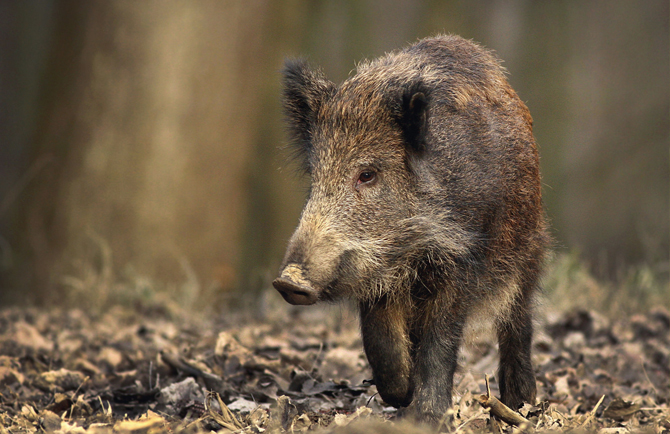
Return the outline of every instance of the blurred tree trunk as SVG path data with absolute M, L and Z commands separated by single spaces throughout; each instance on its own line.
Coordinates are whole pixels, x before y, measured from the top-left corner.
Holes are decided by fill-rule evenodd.
M 76 268 L 94 266 L 103 277 L 109 277 L 110 271 L 131 264 L 138 271 L 170 282 L 196 276 L 227 289 L 233 287 L 240 229 L 247 205 L 244 192 L 251 140 L 260 96 L 257 85 L 263 37 L 266 1 L 229 2 L 127 1 L 58 2 L 55 13 L 55 35 L 43 87 L 42 111 L 36 134 L 33 161 L 48 161 L 22 204 L 24 223 L 15 238 L 29 239 L 29 248 L 21 253 L 32 260 L 22 262 L 35 271 L 17 274 L 32 276 L 33 282 L 14 282 L 14 288 L 29 287 L 37 288 L 32 298 L 43 304 L 61 297 L 58 279 L 65 274 L 82 272 Z
M 8 277 L 18 266 L 16 251 L 21 242 L 16 229 L 24 217 L 19 211 L 18 202 L 25 194 L 26 188 L 46 164 L 44 160 L 31 163 L 28 157 L 27 146 L 32 137 L 32 131 L 38 112 L 39 79 L 46 64 L 45 51 L 49 45 L 53 21 L 50 14 L 54 4 L 50 0 L 41 1 L 28 0 L 19 2 L 0 2 L 0 219 L 0 304 L 10 296 Z

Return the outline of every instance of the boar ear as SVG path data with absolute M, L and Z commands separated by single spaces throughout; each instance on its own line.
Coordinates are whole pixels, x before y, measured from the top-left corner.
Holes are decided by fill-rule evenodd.
M 406 143 L 410 150 L 417 152 L 425 150 L 426 146 L 426 138 L 428 127 L 428 110 L 429 94 L 428 89 L 420 83 L 413 85 L 403 93 L 402 102 L 401 115 L 399 120 Z
M 310 68 L 305 59 L 286 59 L 283 70 L 283 105 L 292 141 L 296 147 L 296 153 L 304 157 L 308 156 L 311 149 L 311 135 L 317 111 L 325 98 L 331 93 L 335 86 L 332 82 L 328 81 L 320 70 Z

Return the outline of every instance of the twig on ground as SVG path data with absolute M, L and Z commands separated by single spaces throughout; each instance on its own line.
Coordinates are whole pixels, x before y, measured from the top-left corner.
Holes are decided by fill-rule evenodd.
M 369 407 L 370 403 L 374 398 L 377 394 L 378 396 L 378 392 L 374 394 L 368 399 L 368 400 L 366 404 L 366 407 Z
M 479 396 L 477 399 L 482 406 L 490 409 L 491 414 L 511 425 L 518 426 L 522 424 L 527 424 L 530 422 L 518 413 L 512 410 L 491 394 L 489 383 L 488 374 L 486 377 L 487 393 Z
M 482 417 L 483 413 L 485 412 L 483 408 L 480 408 L 478 412 L 472 416 L 470 417 L 462 423 L 455 429 L 454 433 L 457 433 L 464 429 L 469 423 L 481 417 Z
M 586 419 L 582 424 L 581 427 L 584 427 L 590 423 L 591 421 L 595 416 L 597 410 L 603 401 L 606 395 L 602 395 L 600 399 L 595 406 Z
M 75 391 L 71 399 L 74 401 L 81 388 L 90 378 L 90 376 L 85 376 L 84 378 L 78 387 Z
M 218 393 L 214 392 L 209 392 L 205 401 L 205 407 L 207 414 L 207 416 L 223 427 L 231 431 L 236 431 L 244 429 L 244 426 L 223 402 Z M 221 411 L 221 413 L 216 412 L 212 407 L 210 402 L 215 396 L 217 400 Z
M 182 357 L 178 355 L 170 354 L 169 352 L 161 351 L 161 358 L 170 366 L 190 376 L 202 378 L 205 381 L 206 385 L 209 389 L 217 391 L 221 389 L 224 382 L 222 378 L 217 375 L 205 372 L 190 363 Z
M 313 362 L 309 372 L 307 373 L 309 374 L 311 378 L 311 373 L 314 372 L 314 369 L 322 352 L 323 348 L 323 341 L 321 341 L 320 344 L 319 350 Z
M 658 395 L 658 391 L 651 380 L 648 375 L 644 361 L 641 362 L 643 372 L 647 381 L 656 394 Z

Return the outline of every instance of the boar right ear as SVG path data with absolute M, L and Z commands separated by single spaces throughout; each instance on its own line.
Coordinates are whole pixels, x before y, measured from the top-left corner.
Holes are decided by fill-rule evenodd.
M 413 151 L 418 152 L 425 150 L 426 144 L 426 138 L 428 127 L 428 122 L 429 112 L 428 108 L 430 92 L 420 81 L 412 85 L 403 93 L 402 102 L 401 115 L 399 121 L 403 131 L 407 146 Z
M 311 148 L 312 131 L 318 109 L 323 101 L 334 89 L 335 85 L 326 79 L 322 71 L 310 68 L 305 59 L 286 59 L 283 70 L 283 105 L 292 141 L 296 147 L 296 152 L 306 165 Z

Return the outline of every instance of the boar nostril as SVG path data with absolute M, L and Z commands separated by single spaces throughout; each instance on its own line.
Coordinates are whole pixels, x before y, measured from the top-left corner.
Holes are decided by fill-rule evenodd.
M 297 305 L 307 305 L 314 304 L 317 300 L 317 296 L 316 291 L 308 287 L 296 283 L 286 278 L 280 277 L 273 281 L 273 285 L 280 293 L 287 302 Z

